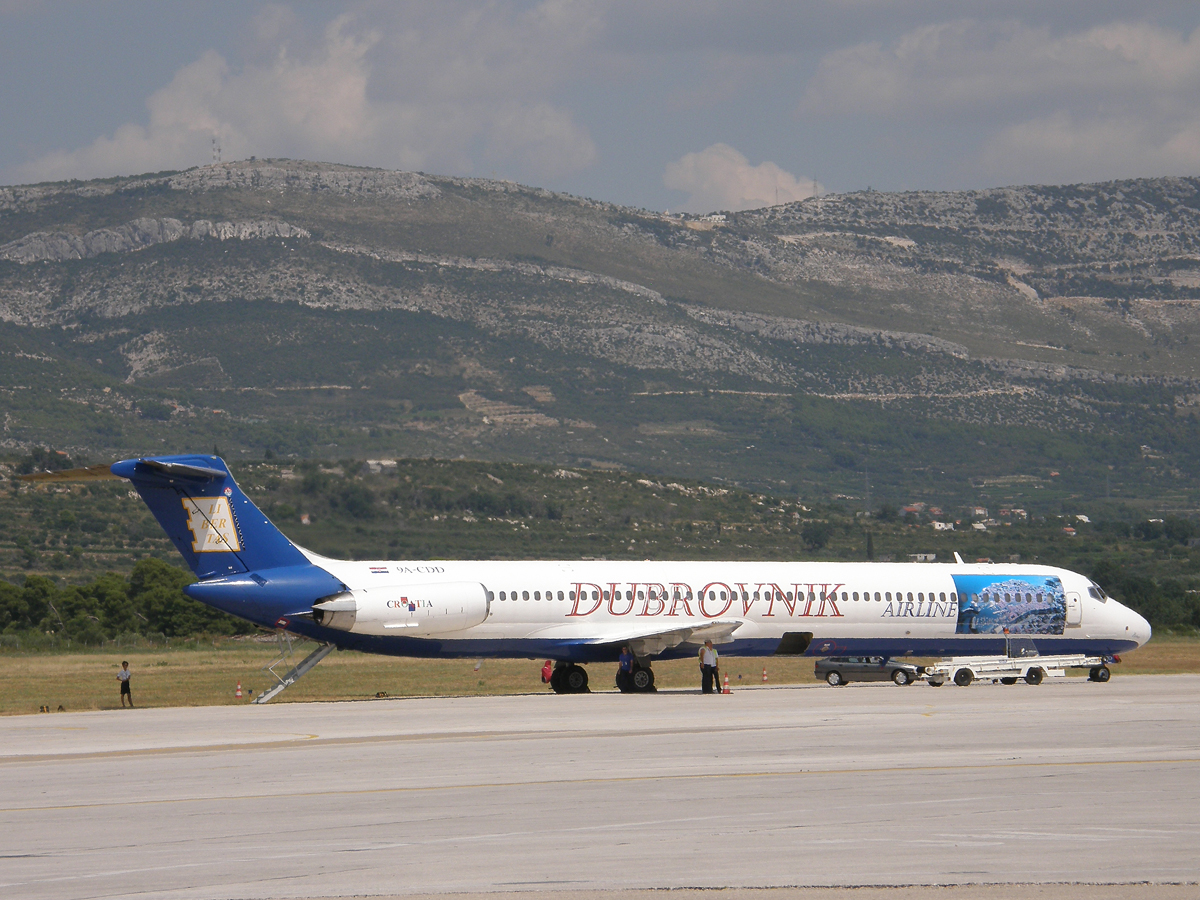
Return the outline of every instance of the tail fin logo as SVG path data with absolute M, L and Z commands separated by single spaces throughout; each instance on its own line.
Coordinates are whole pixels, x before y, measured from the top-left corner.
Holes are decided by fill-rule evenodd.
M 182 498 L 182 503 L 188 518 L 187 525 L 193 536 L 192 550 L 196 553 L 215 552 L 236 552 L 242 549 L 228 497 L 223 497 Z

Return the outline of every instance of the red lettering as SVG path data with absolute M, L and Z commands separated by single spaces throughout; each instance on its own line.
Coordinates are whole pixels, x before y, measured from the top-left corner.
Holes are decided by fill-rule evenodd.
M 821 585 L 823 590 L 821 604 L 816 615 L 821 616 L 825 616 L 825 604 L 828 603 L 832 610 L 831 617 L 840 617 L 843 615 L 837 607 L 837 591 L 846 585 L 840 583 L 835 585 Z
M 693 613 L 688 602 L 688 598 L 690 593 L 690 589 L 685 593 L 675 592 L 670 609 L 667 614 L 669 616 L 676 616 L 678 606 L 682 604 L 685 612 L 688 617 L 692 617 Z
M 621 600 L 619 592 L 613 591 L 608 602 L 608 611 L 610 615 L 619 616 L 625 616 L 633 610 L 636 584 L 631 584 L 627 599 L 628 605 L 624 611 L 617 612 L 613 604 Z
M 758 598 L 749 592 L 747 584 L 738 582 L 737 587 L 741 596 L 740 597 L 743 609 L 743 615 L 748 615 L 751 609 Z
M 575 583 L 575 597 L 571 611 L 566 615 L 570 616 L 587 616 L 592 614 L 600 608 L 602 602 L 600 585 L 592 583 Z M 595 597 L 591 608 L 584 612 L 579 611 L 581 602 L 586 602 L 591 598 L 587 598 L 584 588 L 594 588 Z
M 663 599 L 665 596 L 665 590 L 661 584 L 646 584 L 647 591 L 646 596 L 641 612 L 637 615 L 644 616 L 656 616 L 662 614 L 665 608 L 665 604 Z M 650 604 L 654 604 L 653 611 Z
M 776 600 L 782 600 L 788 607 L 790 615 L 794 614 L 794 605 L 793 601 L 787 599 L 784 591 L 780 588 L 778 584 L 772 583 L 768 585 L 768 611 L 762 615 L 768 617 L 774 616 L 773 608 Z
M 702 615 L 711 618 L 716 618 L 724 614 L 729 609 L 733 601 L 732 590 L 727 584 L 717 582 L 706 585 L 699 594 L 699 608 Z M 710 591 L 713 587 L 725 588 L 723 592 L 727 598 L 724 603 L 724 605 L 717 613 L 709 613 L 705 607 L 705 603 L 706 599 L 710 599 L 714 603 L 719 601 L 709 597 Z

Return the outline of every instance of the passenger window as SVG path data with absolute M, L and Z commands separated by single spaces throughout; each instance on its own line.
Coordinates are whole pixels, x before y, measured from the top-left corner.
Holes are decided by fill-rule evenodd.
M 880 592 L 875 592 L 874 598 L 876 602 L 881 602 L 881 597 Z M 889 594 L 889 598 L 890 600 L 890 596 Z
M 924 601 L 924 594 L 922 593 L 918 593 L 918 599 L 919 603 Z M 911 593 L 910 596 L 911 598 Z
M 892 600 L 892 596 L 891 592 L 886 592 L 885 595 L 887 602 L 891 602 Z
M 541 597 L 541 592 L 539 591 L 535 591 L 534 594 L 534 600 L 536 601 L 540 601 Z
M 495 594 L 491 591 L 487 591 L 487 598 L 489 603 L 495 601 Z
M 528 601 L 530 598 L 529 592 L 527 591 L 523 591 L 522 594 L 523 600 Z
M 577 593 L 573 591 L 569 593 L 569 599 L 573 602 L 575 602 L 577 598 Z
M 564 598 L 564 592 L 560 590 L 557 594 L 557 599 L 561 602 Z
M 506 592 L 502 590 L 499 594 L 501 602 L 502 600 L 503 602 L 506 598 Z
M 909 592 L 907 596 L 908 602 L 913 602 L 913 596 L 912 592 Z
M 941 592 L 939 595 L 939 599 L 942 603 L 946 601 L 946 596 L 945 592 Z

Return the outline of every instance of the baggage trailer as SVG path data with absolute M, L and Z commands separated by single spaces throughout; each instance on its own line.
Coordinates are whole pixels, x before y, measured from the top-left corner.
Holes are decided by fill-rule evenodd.
M 1065 677 L 1067 668 L 1089 668 L 1089 681 L 1106 682 L 1111 678 L 1109 662 L 1120 662 L 1117 657 L 1090 656 L 1082 654 L 1070 654 L 1046 656 L 1039 655 L 1031 639 L 1010 638 L 1008 642 L 1008 655 L 987 657 L 953 657 L 923 667 L 922 677 L 932 686 L 940 686 L 950 679 L 958 686 L 967 686 L 977 679 L 988 679 L 1010 685 L 1021 679 L 1032 685 L 1040 684 L 1046 677 Z

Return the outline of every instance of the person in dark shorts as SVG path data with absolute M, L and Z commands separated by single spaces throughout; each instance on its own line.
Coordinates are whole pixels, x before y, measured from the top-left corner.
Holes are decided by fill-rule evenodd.
M 122 661 L 121 668 L 118 672 L 117 678 L 120 683 L 121 704 L 124 709 L 126 698 L 129 700 L 128 706 L 133 709 L 133 704 L 130 686 L 130 673 L 128 661 Z

